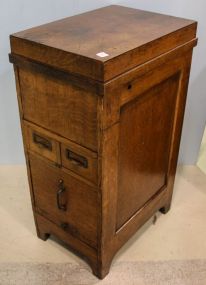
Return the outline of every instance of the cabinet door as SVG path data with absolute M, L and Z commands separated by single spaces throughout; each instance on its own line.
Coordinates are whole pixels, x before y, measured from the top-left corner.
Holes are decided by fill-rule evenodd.
M 157 193 L 166 187 L 170 148 L 177 93 L 179 78 L 178 74 L 152 87 L 151 89 L 140 95 L 133 100 L 122 106 L 120 111 L 119 130 L 119 153 L 118 172 L 117 214 L 117 228 L 119 228 L 127 221 Z
M 56 167 L 51 163 L 46 163 L 43 159 L 33 155 L 30 155 L 31 174 L 34 194 L 35 206 L 37 211 L 48 219 L 73 235 L 94 247 L 97 245 L 97 212 L 98 206 L 97 193 L 96 189 L 75 178 L 67 173 Z

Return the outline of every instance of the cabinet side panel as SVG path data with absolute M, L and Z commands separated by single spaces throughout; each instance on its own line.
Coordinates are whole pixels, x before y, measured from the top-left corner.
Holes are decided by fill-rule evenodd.
M 21 128 L 23 142 L 25 158 L 26 160 L 27 173 L 28 177 L 29 187 L 31 199 L 32 207 L 34 218 L 37 234 L 38 236 L 39 234 L 39 230 L 35 214 L 34 205 L 34 197 L 32 183 L 32 179 L 31 175 L 30 166 L 28 155 L 26 147 L 27 143 L 27 139 L 26 130 L 24 127 L 23 122 L 23 115 L 22 100 L 20 84 L 19 73 L 19 69 L 18 67 L 14 65 L 14 70 L 16 87 L 17 97 L 18 101 L 19 113 Z
M 173 76 L 165 80 L 140 96 L 123 106 L 120 111 L 120 129 L 119 152 L 119 161 L 118 166 L 119 170 L 118 183 L 117 208 L 117 228 L 119 228 L 126 222 L 140 209 L 141 209 L 148 200 L 159 191 L 163 190 L 167 185 L 167 178 L 171 137 L 176 100 L 179 81 L 179 72 Z

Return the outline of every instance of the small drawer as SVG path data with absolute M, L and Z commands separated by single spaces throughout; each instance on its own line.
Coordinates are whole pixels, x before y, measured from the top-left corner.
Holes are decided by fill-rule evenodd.
M 30 127 L 27 127 L 27 142 L 29 150 L 41 155 L 46 158 L 57 163 L 60 163 L 60 150 L 59 143 L 50 137 Z
M 61 144 L 61 153 L 62 165 L 66 168 L 67 168 L 81 176 L 91 181 L 92 182 L 97 183 L 97 171 L 98 167 L 97 162 L 97 154 L 85 148 L 80 146 L 73 143 L 69 143 L 67 144 Z

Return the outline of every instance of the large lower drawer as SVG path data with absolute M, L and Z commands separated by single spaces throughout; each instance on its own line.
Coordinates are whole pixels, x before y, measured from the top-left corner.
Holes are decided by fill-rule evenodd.
M 97 189 L 75 178 L 54 165 L 46 162 L 41 158 L 30 154 L 29 156 L 34 196 L 36 210 L 50 220 L 74 236 L 94 247 L 97 247 L 97 236 L 98 206 Z

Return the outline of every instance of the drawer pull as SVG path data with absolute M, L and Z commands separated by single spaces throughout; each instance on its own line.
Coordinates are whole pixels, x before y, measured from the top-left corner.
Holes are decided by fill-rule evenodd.
M 73 235 L 78 235 L 79 233 L 77 229 L 71 225 L 67 223 L 61 223 L 61 225 L 60 225 L 63 230 Z
M 39 135 L 35 133 L 33 133 L 33 142 L 39 146 L 40 147 L 42 147 L 50 151 L 52 151 L 52 145 L 51 141 L 47 140 L 49 139 L 44 138 Z
M 68 230 L 68 223 L 63 223 L 60 225 L 63 230 L 66 231 Z
M 61 204 L 60 199 L 60 198 L 63 192 L 64 193 L 66 190 L 65 186 L 64 188 L 64 184 L 63 180 L 59 180 L 59 182 L 57 194 L 57 206 L 59 210 L 66 211 L 66 206 L 65 204 Z
M 68 159 L 75 164 L 84 168 L 88 168 L 88 160 L 84 157 L 75 153 L 68 149 L 66 149 L 66 155 L 67 159 Z

